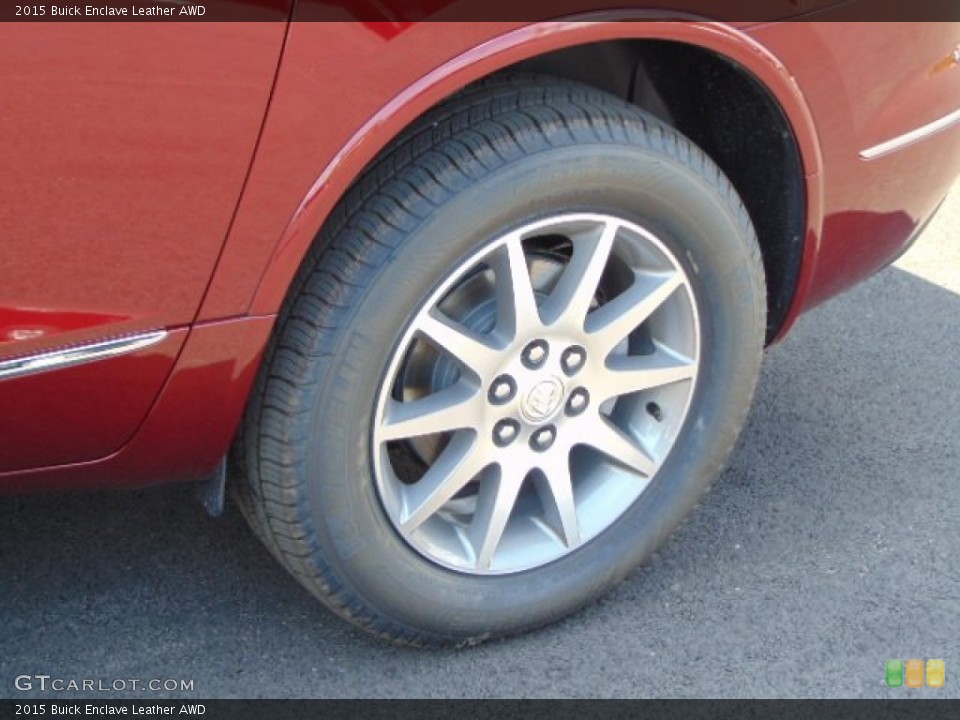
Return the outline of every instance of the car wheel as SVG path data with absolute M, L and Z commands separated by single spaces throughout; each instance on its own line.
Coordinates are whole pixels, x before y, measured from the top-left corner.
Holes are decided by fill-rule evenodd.
M 585 605 L 618 582 L 655 550 L 717 477 L 745 421 L 759 371 L 765 327 L 765 289 L 760 253 L 748 215 L 730 183 L 700 149 L 662 122 L 617 98 L 584 86 L 539 76 L 506 76 L 469 88 L 429 114 L 394 143 L 349 191 L 315 241 L 278 320 L 238 442 L 240 504 L 269 548 L 302 584 L 337 613 L 381 637 L 409 644 L 467 644 L 540 626 Z

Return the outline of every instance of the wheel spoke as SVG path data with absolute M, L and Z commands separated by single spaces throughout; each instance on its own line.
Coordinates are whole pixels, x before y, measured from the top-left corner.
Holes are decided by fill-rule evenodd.
M 380 385 L 372 433 L 375 479 L 382 506 L 399 535 L 416 551 L 439 566 L 468 575 L 498 575 L 540 568 L 603 535 L 647 488 L 684 427 L 698 378 L 702 343 L 695 285 L 681 268 L 674 249 L 644 227 L 610 213 L 572 211 L 535 219 L 501 234 L 451 270 L 419 304 L 389 358 Z
M 562 322 L 574 330 L 582 331 L 586 317 L 609 259 L 613 244 L 620 227 L 616 222 L 610 221 L 598 227 L 599 231 L 593 236 L 580 239 L 573 244 L 573 255 L 557 284 L 544 306 L 542 314 L 547 325 Z
M 569 465 L 569 451 L 557 452 L 553 460 L 542 467 L 542 474 L 536 479 L 536 486 L 542 502 L 548 523 L 556 530 L 568 549 L 572 549 L 580 544 L 579 524 Z
M 474 426 L 477 422 L 476 412 L 479 393 L 478 389 L 465 382 L 461 381 L 445 389 L 416 400 L 408 402 L 389 400 L 385 418 L 379 433 L 379 439 L 383 442 L 450 431 Z
M 476 513 L 467 533 L 476 554 L 476 568 L 481 569 L 489 569 L 495 553 L 498 548 L 524 480 L 524 473 L 501 463 L 497 476 L 490 478 L 482 484 L 478 495 Z
M 503 331 L 511 339 L 540 325 L 540 320 L 533 288 L 520 235 L 514 235 L 505 244 L 497 254 L 493 264 L 496 278 L 497 328 Z
M 652 355 L 611 358 L 602 383 L 598 382 L 595 386 L 599 394 L 599 400 L 604 401 L 610 398 L 663 386 L 683 381 L 692 380 L 696 374 L 696 363 L 691 359 L 661 349 Z
M 614 425 L 607 419 L 601 416 L 600 421 L 591 426 L 591 431 L 585 443 L 591 446 L 619 464 L 648 477 L 652 476 L 657 468 L 656 462 L 641 448 L 636 441 Z
M 418 329 L 438 347 L 437 348 L 449 354 L 481 378 L 485 377 L 497 364 L 500 351 L 485 342 L 482 337 L 455 323 L 438 311 L 435 310 L 420 317 Z
M 407 533 L 415 530 L 438 511 L 441 507 L 472 480 L 489 462 L 485 453 L 481 451 L 476 435 L 469 433 L 461 433 L 456 435 L 429 469 L 419 481 L 406 489 L 404 501 L 405 510 L 400 527 Z
M 652 315 L 683 283 L 682 275 L 678 272 L 673 272 L 667 275 L 657 275 L 639 274 L 633 284 L 623 293 L 590 313 L 587 318 L 585 328 L 590 337 L 590 346 L 605 356 L 618 344 Z

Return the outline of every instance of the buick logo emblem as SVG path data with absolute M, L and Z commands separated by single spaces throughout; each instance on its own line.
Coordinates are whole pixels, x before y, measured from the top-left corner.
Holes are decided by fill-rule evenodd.
M 546 419 L 556 412 L 562 403 L 564 389 L 561 382 L 556 378 L 552 377 L 539 382 L 531 388 L 522 400 L 522 410 L 527 419 L 534 422 L 538 422 Z

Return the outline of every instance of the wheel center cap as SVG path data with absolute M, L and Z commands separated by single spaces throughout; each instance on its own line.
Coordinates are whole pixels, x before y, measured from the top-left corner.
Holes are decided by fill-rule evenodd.
M 554 414 L 562 404 L 564 391 L 563 383 L 555 377 L 549 377 L 536 383 L 524 396 L 521 403 L 521 410 L 526 419 L 532 422 L 542 422 Z

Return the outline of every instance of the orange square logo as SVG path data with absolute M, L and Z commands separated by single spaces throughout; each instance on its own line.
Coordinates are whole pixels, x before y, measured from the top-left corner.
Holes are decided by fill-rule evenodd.
M 905 664 L 905 683 L 907 687 L 914 688 L 921 688 L 924 684 L 924 664 L 923 660 L 917 659 L 908 659 Z

